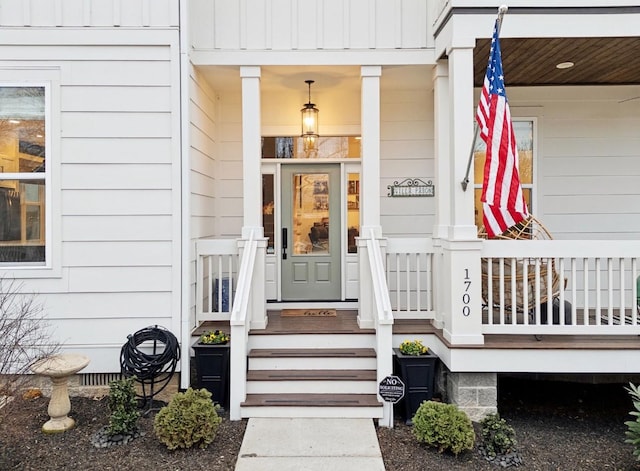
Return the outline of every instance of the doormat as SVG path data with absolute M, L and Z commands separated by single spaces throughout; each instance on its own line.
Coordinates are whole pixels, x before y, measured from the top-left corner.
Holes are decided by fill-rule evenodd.
M 281 317 L 336 317 L 336 309 L 283 309 L 281 313 Z

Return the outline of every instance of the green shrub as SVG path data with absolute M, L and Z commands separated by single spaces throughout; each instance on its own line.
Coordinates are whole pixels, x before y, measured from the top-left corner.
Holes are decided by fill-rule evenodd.
M 486 453 L 491 457 L 507 454 L 515 450 L 517 443 L 514 429 L 503 419 L 497 413 L 488 415 L 480 422 L 481 428 L 481 433 Z
M 628 429 L 625 433 L 627 437 L 625 442 L 633 445 L 634 449 L 633 454 L 637 460 L 640 460 L 640 388 L 635 386 L 631 383 L 629 383 L 629 388 L 625 387 L 631 397 L 635 410 L 630 412 L 629 414 L 636 417 L 635 420 L 626 421 L 625 424 Z
M 154 430 L 157 437 L 170 451 L 179 448 L 189 448 L 196 444 L 201 448 L 206 448 L 214 439 L 222 419 L 217 413 L 219 406 L 213 404 L 210 391 L 204 389 L 196 390 L 189 388 L 183 393 L 177 393 L 171 400 L 168 405 L 162 408 L 154 418 Z
M 134 383 L 135 378 L 133 377 L 123 379 L 110 382 L 110 390 L 108 400 L 108 405 L 111 412 L 107 433 L 110 437 L 117 434 L 131 434 L 137 430 L 137 422 L 140 416 L 136 399 L 136 395 Z
M 455 405 L 431 401 L 424 401 L 419 407 L 413 418 L 413 433 L 419 442 L 438 448 L 439 452 L 450 450 L 456 455 L 465 450 L 473 449 L 475 434 L 471 421 L 468 416 Z

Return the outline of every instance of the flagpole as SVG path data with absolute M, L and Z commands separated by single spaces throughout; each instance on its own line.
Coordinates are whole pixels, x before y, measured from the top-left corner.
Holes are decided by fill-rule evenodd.
M 470 153 L 467 166 L 465 177 L 461 183 L 463 191 L 466 191 L 469 181 L 469 176 L 470 170 L 472 163 L 474 151 L 474 146 L 478 136 L 479 128 L 476 123 L 474 129 L 475 127 L 474 137 L 471 144 Z M 508 5 L 501 5 L 498 10 L 498 36 L 501 29 L 503 17 L 508 9 Z

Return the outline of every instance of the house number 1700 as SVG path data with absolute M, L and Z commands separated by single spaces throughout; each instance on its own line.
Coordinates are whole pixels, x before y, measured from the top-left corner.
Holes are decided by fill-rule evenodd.
M 463 306 L 462 309 L 462 313 L 465 317 L 469 316 L 471 312 L 470 303 L 471 298 L 470 297 L 469 290 L 471 285 L 471 281 L 469 275 L 469 270 L 465 268 L 465 276 L 463 281 L 464 291 L 462 297 Z

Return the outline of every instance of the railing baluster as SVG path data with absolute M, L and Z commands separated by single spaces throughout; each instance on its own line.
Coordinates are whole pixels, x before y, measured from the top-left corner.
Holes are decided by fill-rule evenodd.
M 619 272 L 620 294 L 620 325 L 624 326 L 626 323 L 626 318 L 625 295 L 625 260 L 622 256 L 619 260 Z
M 213 300 L 214 296 L 213 287 L 213 273 L 214 255 L 209 255 L 208 258 L 208 274 L 207 291 L 209 295 L 208 302 L 208 309 L 207 314 L 213 314 Z
M 416 255 L 416 309 L 418 314 L 422 313 L 421 312 L 421 299 L 422 295 L 421 276 L 421 269 L 420 264 L 421 256 L 418 252 Z
M 522 275 L 523 281 L 523 308 L 524 312 L 523 316 L 525 325 L 529 325 L 529 295 L 528 291 L 529 285 L 529 278 L 528 276 L 529 272 L 529 268 L 528 259 L 524 258 L 523 260 L 522 267 L 523 271 Z
M 551 261 L 548 257 L 545 261 L 546 269 L 546 295 L 547 324 L 553 324 L 553 298 L 554 294 L 553 289 L 553 267 Z
M 499 258 L 499 279 L 500 299 L 499 322 L 500 326 L 505 324 L 505 301 L 504 270 L 504 258 Z
M 596 325 L 601 325 L 601 281 L 600 277 L 601 267 L 600 258 L 595 258 L 595 280 L 596 286 L 595 290 L 596 298 L 595 315 Z
M 631 258 L 631 273 L 632 277 L 631 281 L 632 289 L 632 307 L 631 311 L 632 321 L 632 325 L 638 325 L 638 316 L 640 309 L 639 294 L 637 288 L 638 271 L 637 262 L 637 258 Z
M 559 282 L 559 301 L 560 317 L 562 320 L 562 324 L 566 324 L 565 319 L 566 321 L 565 308 L 565 294 L 564 287 L 565 289 L 564 280 L 564 259 L 560 258 L 558 261 L 558 272 L 557 274 L 559 279 L 558 284 Z
M 513 258 L 511 261 L 510 273 L 511 281 L 511 324 L 515 324 L 517 320 L 517 263 L 517 259 Z
M 589 306 L 588 299 L 589 301 L 588 292 L 589 283 L 588 276 L 588 259 L 585 257 L 583 257 L 583 321 L 584 325 L 589 325 L 589 319 L 588 306 Z
M 607 265 L 608 287 L 608 324 L 613 326 L 613 265 L 612 260 L 609 256 L 607 259 Z
M 231 311 L 233 303 L 234 284 L 233 281 L 234 280 L 233 275 L 233 257 L 228 255 L 228 281 L 229 279 L 228 286 L 228 292 L 229 302 L 228 300 L 229 311 Z
M 400 277 L 400 253 L 397 253 L 395 258 L 396 258 L 395 274 L 396 282 L 396 312 L 399 312 L 401 310 Z
M 410 296 L 411 292 L 410 273 L 411 273 L 410 266 L 410 254 L 405 252 L 405 259 L 406 281 L 406 311 L 411 313 L 411 305 Z
M 540 270 L 540 259 L 536 257 L 534 268 L 534 284 L 535 288 L 534 299 L 535 318 L 534 323 L 536 325 L 542 324 L 541 319 L 541 305 L 540 307 L 541 301 Z

